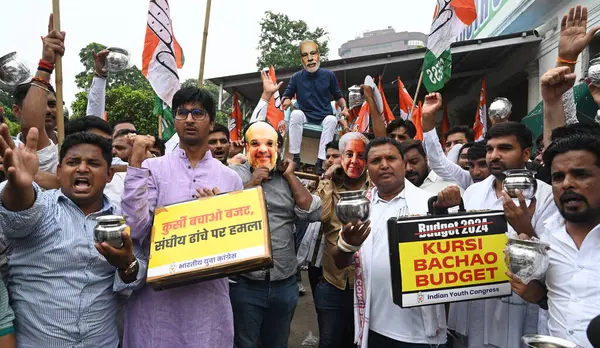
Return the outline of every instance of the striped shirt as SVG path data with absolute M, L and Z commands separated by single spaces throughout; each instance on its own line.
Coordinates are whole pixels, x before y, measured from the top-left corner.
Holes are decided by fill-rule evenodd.
M 0 228 L 10 243 L 8 287 L 12 307 L 15 313 L 15 329 L 18 347 L 23 348 L 83 347 L 114 348 L 118 345 L 116 322 L 116 299 L 113 287 L 116 271 L 95 248 L 93 234 L 97 216 L 113 213 L 113 208 L 105 196 L 103 209 L 86 217 L 76 204 L 58 190 L 42 191 L 35 183 L 36 199 L 32 208 L 18 212 L 10 212 L 0 204 Z M 6 184 L 0 184 L 0 198 Z

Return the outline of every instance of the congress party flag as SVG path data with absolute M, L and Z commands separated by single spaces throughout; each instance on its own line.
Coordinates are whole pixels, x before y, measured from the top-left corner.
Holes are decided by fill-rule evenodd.
M 486 89 L 485 78 L 482 78 L 482 85 L 480 93 L 480 100 L 475 119 L 475 122 L 473 127 L 474 133 L 474 137 L 475 141 L 483 140 L 484 135 L 487 130 L 487 102 L 486 98 L 487 93 Z

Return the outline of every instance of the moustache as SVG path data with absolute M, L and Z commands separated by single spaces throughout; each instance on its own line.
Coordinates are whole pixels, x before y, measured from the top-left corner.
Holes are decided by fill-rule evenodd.
M 405 174 L 406 177 L 411 176 L 419 176 L 419 173 L 415 171 L 407 171 Z
M 499 160 L 493 160 L 491 161 L 490 162 L 490 166 L 493 165 L 499 165 L 504 167 L 505 166 L 503 162 Z
M 578 200 L 583 202 L 587 204 L 587 200 L 586 197 L 576 193 L 570 190 L 566 190 L 560 197 L 560 202 L 563 203 L 567 202 L 571 200 Z

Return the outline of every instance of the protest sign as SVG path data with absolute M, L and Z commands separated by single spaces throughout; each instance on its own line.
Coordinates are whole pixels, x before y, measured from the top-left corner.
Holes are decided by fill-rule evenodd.
M 183 284 L 187 282 L 225 277 L 234 274 L 270 267 L 272 263 L 269 229 L 264 195 L 261 186 L 249 189 L 172 205 L 156 209 L 155 213 L 150 250 L 150 257 L 148 269 L 148 283 L 157 288 Z
M 505 264 L 503 251 L 507 242 L 506 232 L 508 227 L 503 211 L 485 211 L 483 212 L 467 212 L 447 215 L 410 217 L 388 220 L 388 229 L 393 296 L 394 302 L 404 308 L 485 298 L 509 296 L 511 292 L 509 280 L 505 273 L 507 269 Z

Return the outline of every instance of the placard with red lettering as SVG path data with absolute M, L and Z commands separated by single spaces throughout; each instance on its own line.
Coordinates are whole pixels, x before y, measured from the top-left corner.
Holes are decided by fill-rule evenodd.
M 507 242 L 507 224 L 503 211 L 486 211 L 484 212 L 470 212 L 436 216 L 422 216 L 388 220 L 388 230 L 393 297 L 394 302 L 403 308 L 496 297 L 511 296 L 511 290 L 504 260 L 504 249 Z

